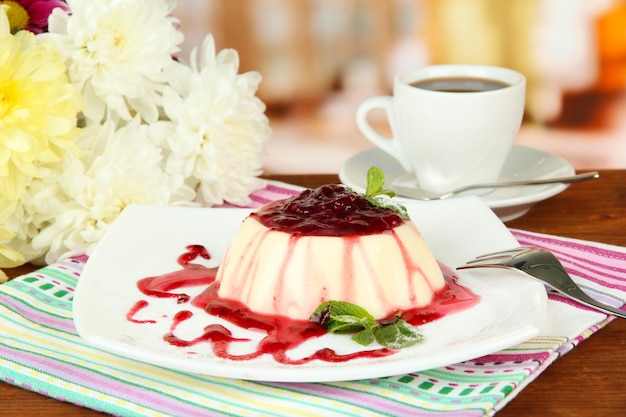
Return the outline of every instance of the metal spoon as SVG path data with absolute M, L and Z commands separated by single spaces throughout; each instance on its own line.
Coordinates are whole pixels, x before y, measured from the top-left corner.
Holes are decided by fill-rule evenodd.
M 522 180 L 477 184 L 467 186 L 450 191 L 443 194 L 439 194 L 418 188 L 399 184 L 391 184 L 387 186 L 394 191 L 400 196 L 408 197 L 413 199 L 425 201 L 447 199 L 465 191 L 482 188 L 494 188 L 513 187 L 531 185 L 537 185 L 559 183 L 571 183 L 600 177 L 599 173 L 595 171 L 571 176 L 531 180 Z

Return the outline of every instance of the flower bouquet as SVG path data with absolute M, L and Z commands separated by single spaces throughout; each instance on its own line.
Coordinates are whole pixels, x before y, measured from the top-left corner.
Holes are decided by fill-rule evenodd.
M 0 0 L 0 268 L 11 268 L 27 262 L 51 263 L 60 258 L 79 253 L 89 253 L 124 207 L 132 203 L 159 205 L 187 205 L 246 204 L 250 193 L 261 186 L 262 153 L 271 133 L 264 105 L 256 94 L 261 77 L 256 71 L 238 75 L 239 59 L 235 50 L 216 51 L 212 36 L 208 35 L 201 46 L 192 51 L 188 60 L 176 55 L 184 38 L 177 20 L 171 15 L 174 5 L 166 0 Z

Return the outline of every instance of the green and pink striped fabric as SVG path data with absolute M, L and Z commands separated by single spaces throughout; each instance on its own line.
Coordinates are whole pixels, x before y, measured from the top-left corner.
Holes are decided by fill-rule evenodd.
M 510 349 L 462 363 L 422 372 L 375 379 L 330 383 L 267 383 L 202 376 L 153 366 L 103 352 L 84 343 L 77 334 L 72 319 L 73 290 L 88 257 L 82 256 L 62 261 L 0 285 L 0 380 L 64 401 L 121 416 L 320 416 L 476 416 L 493 415 L 554 361 L 600 329 L 613 318 L 579 306 L 557 295 L 549 294 L 549 321 L 541 335 Z M 615 306 L 622 306 L 626 297 L 626 248 L 513 230 L 520 244 L 545 247 L 557 254 L 565 266 L 593 296 Z M 294 193 L 293 188 L 274 183 L 252 196 L 255 205 Z

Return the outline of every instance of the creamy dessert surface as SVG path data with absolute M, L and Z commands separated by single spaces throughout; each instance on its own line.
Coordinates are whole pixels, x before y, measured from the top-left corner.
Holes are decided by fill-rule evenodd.
M 363 197 L 340 186 L 334 185 L 306 191 L 295 197 L 268 204 L 246 218 L 231 243 L 217 275 L 220 297 L 239 301 L 252 310 L 264 314 L 278 315 L 306 321 L 318 305 L 327 300 L 339 300 L 356 304 L 366 309 L 379 320 L 398 311 L 428 306 L 446 284 L 441 269 L 416 226 L 390 210 L 374 206 Z

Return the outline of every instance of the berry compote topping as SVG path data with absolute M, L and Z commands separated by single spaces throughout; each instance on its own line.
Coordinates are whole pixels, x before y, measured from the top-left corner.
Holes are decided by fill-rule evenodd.
M 322 186 L 312 190 L 306 190 L 296 196 L 270 203 L 261 208 L 251 215 L 267 227 L 295 235 L 326 236 L 344 236 L 376 234 L 390 230 L 404 222 L 401 216 L 396 212 L 392 210 L 375 206 L 363 196 L 350 190 L 343 186 L 334 184 Z

